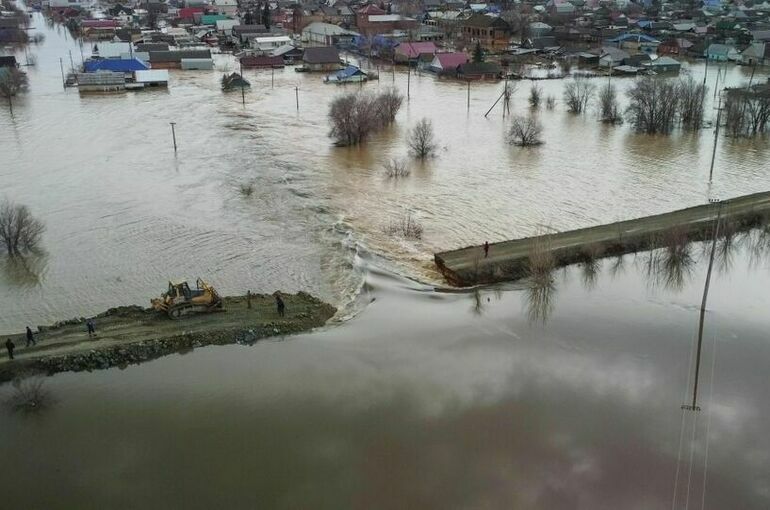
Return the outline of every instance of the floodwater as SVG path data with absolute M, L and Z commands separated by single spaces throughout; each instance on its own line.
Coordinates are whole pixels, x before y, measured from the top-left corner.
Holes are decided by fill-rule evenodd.
M 757 260 L 743 244 L 737 242 L 730 258 L 718 258 L 711 286 L 701 361 L 698 414 L 680 409 L 691 400 L 695 341 L 707 250 L 693 246 L 681 288 L 662 286 L 660 276 L 647 274 L 647 253 L 604 262 L 589 272 L 578 266 L 557 272 L 548 320 L 532 319 L 529 289 L 515 286 L 490 288 L 468 293 L 443 293 L 377 269 L 377 259 L 364 254 L 355 261 L 365 276 L 367 307 L 355 318 L 320 332 L 246 345 L 203 348 L 129 368 L 52 376 L 43 382 L 52 404 L 35 415 L 21 415 L 0 407 L 0 454 L 7 469 L 0 482 L 4 505 L 10 508 L 169 508 L 564 509 L 736 508 L 761 510 L 770 504 L 770 445 L 766 431 L 770 410 L 766 389 L 770 345 L 767 341 L 768 257 Z M 1 400 L 15 391 L 7 385 L 0 389 Z
M 79 59 L 80 47 L 38 16 L 33 23 L 47 38 L 37 49 L 38 67 L 29 69 L 31 92 L 16 100 L 13 116 L 0 108 L 1 193 L 29 207 L 46 222 L 45 255 L 0 267 L 0 331 L 96 312 L 119 304 L 146 303 L 170 277 L 206 277 L 225 293 L 307 289 L 341 306 L 357 296 L 352 317 L 314 333 L 244 345 L 204 348 L 124 369 L 52 376 L 43 381 L 52 403 L 31 416 L 0 406 L 1 506 L 12 508 L 340 508 L 533 509 L 766 508 L 770 505 L 767 376 L 770 347 L 767 341 L 770 274 L 766 255 L 743 236 L 718 258 L 708 303 L 700 371 L 699 413 L 681 410 L 693 391 L 694 351 L 707 250 L 697 244 L 673 276 L 657 274 L 647 253 L 561 270 L 547 289 L 529 289 L 526 282 L 465 292 L 436 292 L 430 255 L 436 250 L 632 217 L 769 188 L 767 141 L 718 141 L 713 188 L 706 187 L 713 131 L 651 139 L 558 109 L 539 112 L 547 144 L 532 150 L 508 147 L 500 108 L 483 118 L 503 84 L 472 84 L 469 110 L 465 85 L 381 69 L 381 81 L 362 86 L 370 90 L 392 85 L 411 94 L 394 127 L 360 148 L 333 148 L 327 135 L 326 111 L 338 88 L 321 83 L 321 76 L 284 71 L 248 73 L 252 86 L 245 99 L 219 91 L 219 76 L 232 62 L 218 55 L 216 72 L 173 72 L 170 90 L 111 96 L 82 96 L 60 87 L 59 60 Z M 404 132 L 424 115 L 433 119 L 442 151 L 403 180 L 387 181 L 378 167 L 385 158 L 405 156 Z M 421 242 L 401 241 L 384 234 L 385 225 L 411 209 L 426 228 Z M 519 84 L 513 112 L 525 113 L 528 84 Z M 741 68 L 725 67 L 728 84 L 748 78 Z M 560 97 L 561 81 L 544 81 L 545 94 Z M 176 122 L 179 151 L 174 155 L 169 125 Z M 254 182 L 253 196 L 242 196 L 239 186 Z M 0 386 L 0 401 L 16 390 Z M 702 77 L 702 65 L 688 71 Z
M 169 90 L 81 97 L 75 89 L 62 90 L 59 59 L 80 61 L 81 49 L 62 27 L 50 26 L 36 13 L 31 31 L 47 35 L 43 45 L 29 48 L 39 65 L 29 69 L 31 92 L 15 100 L 14 115 L 0 107 L 1 194 L 28 206 L 46 222 L 45 256 L 14 265 L 4 261 L 0 275 L 0 332 L 98 312 L 119 304 L 143 304 L 164 289 L 166 279 L 204 277 L 225 293 L 309 290 L 335 303 L 346 303 L 360 286 L 361 276 L 352 271 L 351 257 L 358 242 L 381 254 L 397 271 L 428 281 L 439 281 L 431 262 L 434 251 L 527 235 L 546 229 L 566 229 L 660 212 L 704 202 L 710 194 L 723 198 L 768 189 L 768 142 L 719 139 L 713 190 L 706 185 L 713 137 L 712 130 L 655 138 L 633 134 L 629 127 L 603 127 L 593 112 L 580 117 L 569 115 L 560 104 L 554 111 L 540 110 L 546 144 L 536 149 L 513 148 L 505 142 L 506 124 L 500 104 L 486 119 L 484 115 L 504 87 L 501 83 L 472 83 L 468 109 L 466 85 L 382 68 L 380 81 L 363 85 L 367 91 L 394 85 L 409 95 L 394 127 L 360 148 L 335 148 L 328 137 L 327 104 L 343 89 L 322 83 L 321 75 L 297 73 L 290 69 L 246 73 L 253 86 L 242 106 L 240 93 L 223 94 L 218 87 L 222 70 L 235 70 L 231 56 L 217 56 L 217 72 L 172 72 Z M 424 164 L 414 164 L 411 177 L 395 181 L 384 179 L 380 164 L 389 157 L 406 157 L 405 132 L 422 116 L 432 119 L 441 148 L 438 157 Z M 406 241 L 384 234 L 385 226 L 412 210 L 425 229 L 422 241 Z M 521 82 L 513 103 L 513 114 L 526 112 L 529 82 Z M 743 68 L 725 66 L 727 84 L 749 79 Z M 546 94 L 560 98 L 563 80 L 539 81 Z M 174 155 L 169 122 L 175 122 L 179 152 Z M 242 196 L 239 186 L 254 183 L 254 195 Z M 687 69 L 697 78 L 705 71 L 700 63 Z M 708 75 L 712 91 L 718 70 L 712 65 Z M 632 79 L 617 79 L 620 88 L 628 87 Z M 767 78 L 758 72 L 754 82 Z

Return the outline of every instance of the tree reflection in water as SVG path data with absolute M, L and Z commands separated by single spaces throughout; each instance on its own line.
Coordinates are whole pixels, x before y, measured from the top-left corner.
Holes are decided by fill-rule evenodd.
M 43 252 L 24 256 L 6 257 L 0 257 L 0 278 L 6 281 L 8 285 L 19 287 L 33 287 L 39 285 L 47 267 L 47 254 Z
M 550 240 L 548 236 L 543 236 L 538 242 L 534 243 L 529 259 L 527 287 L 525 293 L 525 303 L 530 322 L 541 322 L 545 324 L 553 310 L 555 293 L 557 289 L 554 274 L 556 263 L 550 249 Z

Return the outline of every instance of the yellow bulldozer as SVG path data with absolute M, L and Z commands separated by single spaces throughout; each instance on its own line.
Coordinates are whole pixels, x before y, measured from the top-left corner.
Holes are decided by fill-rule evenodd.
M 222 308 L 222 300 L 213 287 L 202 280 L 197 278 L 196 289 L 191 289 L 186 281 L 170 281 L 167 292 L 163 293 L 160 298 L 151 299 L 152 308 L 160 312 L 166 313 L 171 319 L 178 319 L 185 315 L 214 311 Z

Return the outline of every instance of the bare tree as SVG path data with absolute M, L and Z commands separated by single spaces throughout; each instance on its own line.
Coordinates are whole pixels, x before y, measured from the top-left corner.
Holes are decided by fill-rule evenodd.
M 410 175 L 410 171 L 405 160 L 395 158 L 391 158 L 383 164 L 383 169 L 386 176 L 390 178 L 400 178 L 407 177 Z
M 678 109 L 679 100 L 676 83 L 668 80 L 651 77 L 646 77 L 635 82 L 634 86 L 627 92 L 630 102 L 626 112 L 631 123 L 637 131 L 649 134 L 669 134 L 673 128 Z
M 9 108 L 12 114 L 13 105 L 12 102 L 12 97 L 19 93 L 27 90 L 28 86 L 28 82 L 27 75 L 15 68 L 4 68 L 0 74 L 0 95 L 6 97 L 8 102 Z
M 434 155 L 437 147 L 435 140 L 432 122 L 426 118 L 422 118 L 409 132 L 407 142 L 411 152 L 416 158 L 425 159 Z
M 599 101 L 600 117 L 602 122 L 614 124 L 622 124 L 623 120 L 618 103 L 616 89 L 612 84 L 609 83 L 600 89 L 599 94 Z
M 514 116 L 508 137 L 511 144 L 522 146 L 533 146 L 542 144 L 541 136 L 542 132 L 542 125 L 533 117 Z
M 529 103 L 531 107 L 535 109 L 539 108 L 540 103 L 542 98 L 542 91 L 541 87 L 534 83 L 533 83 L 530 89 Z
M 725 104 L 725 124 L 728 134 L 733 137 L 754 136 L 765 132 L 770 126 L 770 86 L 762 85 L 758 86 L 727 89 Z
M 336 144 L 342 146 L 357 145 L 365 142 L 371 134 L 383 128 L 393 122 L 402 102 L 402 96 L 393 90 L 388 90 L 376 96 L 369 93 L 349 93 L 338 97 L 333 100 L 330 107 L 329 117 L 331 124 L 330 136 L 336 140 Z
M 385 229 L 386 233 L 412 239 L 421 239 L 423 234 L 423 228 L 411 212 L 407 212 L 404 216 L 391 222 Z
M 703 124 L 704 101 L 707 90 L 706 85 L 696 80 L 691 76 L 686 79 L 681 79 L 677 86 L 677 93 L 679 97 L 680 121 L 683 128 L 691 130 L 696 130 L 701 128 Z
M 45 229 L 43 223 L 32 216 L 27 206 L 15 204 L 6 200 L 0 206 L 0 241 L 5 245 L 7 252 L 10 256 L 17 256 L 27 252 L 33 252 L 38 249 L 42 235 Z
M 586 110 L 594 94 L 596 87 L 588 78 L 577 76 L 565 85 L 564 94 L 564 99 L 570 113 L 579 114 Z
M 548 110 L 552 110 L 555 108 L 556 100 L 554 96 L 547 96 L 546 99 L 546 107 Z
M 377 96 L 376 100 L 381 124 L 390 124 L 394 122 L 396 116 L 402 105 L 404 97 L 395 88 L 391 87 L 386 89 Z

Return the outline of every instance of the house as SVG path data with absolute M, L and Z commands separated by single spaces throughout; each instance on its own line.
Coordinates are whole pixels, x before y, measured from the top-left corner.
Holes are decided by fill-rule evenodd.
M 759 42 L 752 44 L 741 53 L 740 63 L 744 65 L 770 65 L 770 43 L 766 42 Z
M 453 52 L 449 53 L 440 53 L 436 54 L 428 68 L 431 71 L 441 74 L 451 73 L 452 75 L 456 74 L 458 67 L 468 62 L 468 57 L 465 53 L 459 52 Z
M 169 44 L 160 42 L 158 43 L 142 43 L 136 44 L 135 48 L 137 52 L 148 53 L 152 51 L 169 51 Z
M 684 55 L 693 45 L 693 43 L 687 39 L 681 38 L 672 38 L 664 41 L 657 47 L 657 53 L 661 55 Z
M 88 60 L 83 63 L 84 73 L 93 73 L 103 71 L 118 72 L 131 75 L 136 71 L 148 70 L 149 68 L 146 64 L 137 58 L 130 59 L 98 59 Z
M 280 68 L 284 67 L 284 59 L 280 56 L 245 56 L 240 58 L 240 63 L 243 68 L 256 69 L 263 69 Z
M 231 37 L 238 43 L 245 46 L 249 41 L 255 37 L 269 35 L 272 31 L 269 29 L 264 27 L 264 25 L 256 25 L 251 24 L 247 25 L 236 25 L 231 28 Z
M 225 15 L 217 14 L 203 14 L 200 18 L 199 25 L 216 26 L 216 21 L 224 20 L 233 19 Z
M 609 44 L 611 44 L 623 49 L 629 50 L 640 51 L 648 53 L 654 53 L 660 43 L 660 41 L 646 34 L 627 33 L 606 41 Z
M 125 91 L 126 77 L 124 73 L 120 72 L 102 71 L 93 73 L 81 73 L 77 74 L 78 89 L 80 93 L 117 92 Z
M 736 48 L 733 45 L 719 44 L 714 43 L 709 45 L 706 51 L 706 56 L 709 60 L 718 61 L 726 61 L 730 60 L 734 61 L 739 59 L 740 55 Z
M 168 87 L 169 75 L 168 70 L 163 69 L 161 70 L 139 70 L 134 72 L 134 83 L 141 84 L 144 88 L 153 87 Z
M 529 24 L 529 33 L 531 37 L 536 38 L 543 37 L 549 34 L 553 31 L 553 27 L 545 23 L 539 22 L 534 22 Z
M 415 61 L 421 60 L 431 62 L 437 51 L 436 45 L 432 42 L 407 42 L 405 43 L 401 43 L 395 48 L 394 57 L 395 62 L 400 63 L 417 62 Z
M 217 20 L 215 24 L 216 30 L 221 33 L 230 33 L 235 26 L 239 25 L 239 21 L 234 19 L 227 19 L 223 20 Z
M 250 88 L 250 83 L 244 78 L 239 74 L 234 72 L 228 75 L 226 74 L 222 77 L 221 86 L 223 91 L 229 91 L 246 88 Z
M 182 59 L 207 60 L 213 63 L 211 59 L 211 52 L 208 50 L 175 50 L 171 51 L 153 51 L 149 52 L 149 58 L 150 64 L 153 69 L 182 69 Z
M 600 67 L 614 67 L 623 64 L 624 61 L 630 57 L 629 53 L 621 49 L 612 47 L 603 47 L 600 49 L 599 64 Z
M 468 41 L 480 43 L 482 47 L 487 49 L 504 48 L 509 45 L 511 32 L 511 27 L 506 21 L 499 17 L 491 16 L 484 14 L 475 14 L 463 21 L 459 22 L 459 30 L 462 36 Z
M 285 45 L 275 49 L 271 52 L 270 56 L 279 57 L 283 60 L 284 64 L 292 64 L 302 59 L 303 50 L 292 45 Z
M 622 65 L 634 67 L 641 67 L 646 64 L 650 63 L 652 60 L 649 54 L 643 53 L 631 55 L 623 60 Z
M 131 43 L 125 42 L 101 42 L 94 45 L 92 49 L 92 56 L 102 58 L 120 58 L 122 55 L 131 53 L 133 49 Z
M 306 68 L 311 71 L 330 71 L 337 70 L 341 67 L 339 53 L 336 48 L 329 46 L 321 46 L 319 47 L 309 47 L 305 49 L 303 56 L 303 60 Z
M 362 82 L 367 80 L 367 73 L 355 66 L 350 65 L 324 78 L 325 83 L 355 83 Z
M 668 56 L 662 56 L 655 60 L 644 64 L 645 68 L 653 71 L 658 74 L 665 73 L 679 73 L 681 66 L 680 62 Z
M 49 0 L 48 3 L 49 8 L 57 10 L 60 9 L 73 8 L 71 7 L 79 8 L 83 2 L 80 0 Z
M 180 62 L 180 66 L 182 70 L 213 70 L 214 68 L 213 60 L 210 58 L 182 58 Z
M 501 78 L 502 72 L 500 66 L 496 64 L 488 62 L 475 63 L 470 62 L 459 65 L 457 72 L 457 77 L 466 80 L 497 80 Z
M 372 4 L 370 4 L 356 11 L 356 24 L 360 33 L 369 36 L 373 35 L 390 33 L 396 30 L 407 31 L 416 31 L 419 27 L 417 20 L 397 14 L 388 14 L 382 9 Z
M 17 68 L 18 66 L 15 56 L 0 56 L 0 68 Z
M 271 52 L 276 48 L 292 43 L 291 37 L 287 36 L 258 36 L 250 39 L 250 48 L 264 52 Z
M 322 45 L 329 46 L 341 44 L 343 45 L 351 43 L 356 33 L 338 26 L 322 22 L 312 22 L 303 29 L 301 33 L 302 41 L 315 45 Z
M 227 16 L 236 16 L 238 9 L 238 5 L 237 0 L 213 0 L 213 8 L 214 12 Z
M 193 22 L 196 14 L 202 15 L 205 9 L 201 6 L 197 6 L 195 7 L 186 7 L 182 8 L 177 11 L 177 19 L 189 23 Z

